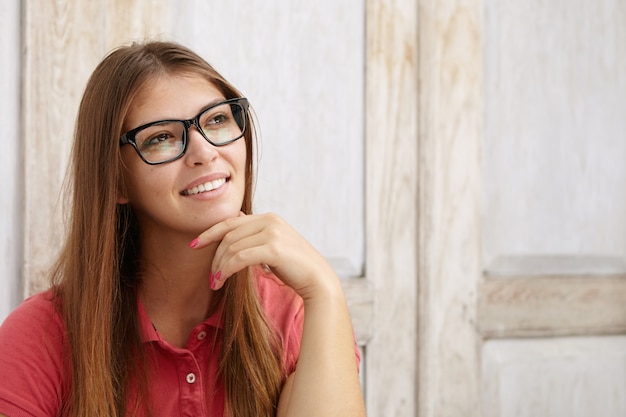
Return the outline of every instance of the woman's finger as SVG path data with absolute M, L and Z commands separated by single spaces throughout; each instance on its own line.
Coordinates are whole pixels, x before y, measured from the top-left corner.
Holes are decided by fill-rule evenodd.
M 252 258 L 246 255 L 249 249 L 267 245 L 262 233 L 254 233 L 242 235 L 236 239 L 225 239 L 221 242 L 216 250 L 213 260 L 212 271 L 221 271 L 227 274 L 232 274 L 248 266 L 252 266 L 263 262 L 265 259 L 258 259 L 259 255 Z M 264 252 L 263 256 L 268 256 Z M 228 238 L 232 237 L 229 234 Z
M 250 221 L 252 217 L 241 214 L 237 217 L 230 218 L 216 224 L 199 235 L 195 239 L 190 242 L 189 246 L 194 249 L 201 249 L 213 243 L 221 242 L 226 234 L 240 227 Z

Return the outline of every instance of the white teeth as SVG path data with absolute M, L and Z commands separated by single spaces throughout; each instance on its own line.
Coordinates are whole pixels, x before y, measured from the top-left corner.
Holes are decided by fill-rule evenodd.
M 183 191 L 183 195 L 193 195 L 198 194 L 204 192 L 211 191 L 218 188 L 226 182 L 226 178 L 219 179 L 201 184 L 193 188 Z

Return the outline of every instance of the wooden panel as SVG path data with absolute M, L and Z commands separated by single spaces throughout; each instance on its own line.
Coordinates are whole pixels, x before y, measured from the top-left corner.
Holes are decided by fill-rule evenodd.
M 0 53 L 2 57 L 0 68 L 0 126 L 2 126 L 2 152 L 0 152 L 0 193 L 3 197 L 0 209 L 0 323 L 21 299 L 20 273 L 22 240 L 21 235 L 21 165 L 20 150 L 21 136 L 19 106 L 20 100 L 20 72 L 21 68 L 20 39 L 20 2 L 16 0 L 0 1 Z
M 416 380 L 417 258 L 417 103 L 417 1 L 368 0 L 366 14 L 366 116 L 365 120 L 366 150 L 366 242 L 367 278 L 373 282 L 376 294 L 373 324 L 374 336 L 366 348 L 366 396 L 368 415 L 374 417 L 401 416 L 415 416 L 417 411 Z
M 151 30 L 161 30 L 161 26 L 151 24 L 160 20 L 163 15 L 159 2 L 154 0 L 105 2 L 87 2 L 78 0 L 41 2 L 29 0 L 23 2 L 24 17 L 23 40 L 24 44 L 23 93 L 23 132 L 25 168 L 24 173 L 24 265 L 23 269 L 26 295 L 47 286 L 49 266 L 54 259 L 62 241 L 63 231 L 62 219 L 63 199 L 60 190 L 65 175 L 71 144 L 74 123 L 79 101 L 88 76 L 108 50 L 118 43 L 129 38 L 149 36 Z M 143 22 L 139 26 L 129 22 Z
M 481 157 L 483 109 L 482 58 L 482 1 L 425 0 L 420 2 L 419 19 L 420 82 L 419 227 L 419 369 L 418 392 L 420 417 L 462 416 L 481 417 L 480 387 L 478 383 L 480 374 L 480 340 L 476 332 L 477 285 L 482 275 L 481 254 Z
M 553 276 L 526 278 L 522 277 L 502 279 L 494 278 L 486 280 L 480 289 L 479 328 L 484 337 L 516 337 L 523 336 L 613 334 L 624 333 L 626 329 L 626 276 L 601 277 L 589 276 Z
M 86 14 L 72 3 L 26 1 L 24 5 L 24 37 L 25 53 L 24 60 L 23 113 L 25 170 L 24 175 L 25 197 L 24 206 L 25 236 L 24 260 L 25 292 L 31 293 L 46 285 L 48 266 L 53 261 L 62 239 L 62 232 L 59 202 L 59 190 L 64 176 L 70 148 L 76 110 L 82 87 L 85 83 L 89 67 L 96 63 L 96 53 L 94 34 L 85 33 L 88 48 L 73 39 L 82 38 L 72 23 L 82 18 L 93 24 L 95 16 Z M 31 129 L 32 126 L 54 127 L 45 129 Z
M 623 273 L 623 261 L 618 258 L 598 256 L 543 256 L 516 256 L 500 258 L 493 264 L 479 292 L 479 328 L 484 337 L 538 336 L 544 335 L 614 334 L 626 330 L 626 277 Z
M 591 416 L 620 417 L 626 415 L 626 344 L 626 336 L 598 338 L 561 338 L 518 340 L 500 340 L 487 342 L 483 350 L 484 417 L 587 417 Z
M 595 256 L 613 258 L 620 274 L 626 272 L 626 119 L 626 11 L 623 0 L 603 0 L 595 3 L 585 0 L 542 0 L 512 1 L 486 0 L 485 5 L 485 141 L 484 257 L 486 269 L 491 272 L 499 257 L 538 255 L 569 255 L 588 260 Z
M 165 37 L 171 27 L 171 20 L 168 11 L 168 0 L 109 0 L 101 3 L 101 20 L 102 30 L 100 34 L 106 52 L 121 45 L 144 39 L 154 39 Z M 179 8 L 181 3 L 177 1 Z

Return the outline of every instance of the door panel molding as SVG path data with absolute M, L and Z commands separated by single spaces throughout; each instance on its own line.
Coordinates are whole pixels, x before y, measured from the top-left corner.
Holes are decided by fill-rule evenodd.
M 484 338 L 495 338 L 623 334 L 626 330 L 626 275 L 604 276 L 585 276 L 502 277 L 490 277 L 481 284 L 479 290 L 479 307 L 478 316 L 479 330 Z

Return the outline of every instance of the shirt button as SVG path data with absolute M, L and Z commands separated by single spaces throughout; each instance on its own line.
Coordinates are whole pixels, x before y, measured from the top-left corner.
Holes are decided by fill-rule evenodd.
M 207 336 L 206 331 L 201 331 L 197 334 L 197 338 L 198 340 L 202 340 Z
M 193 384 L 195 382 L 196 378 L 195 374 L 194 373 L 190 373 L 186 375 L 186 380 L 189 384 Z

